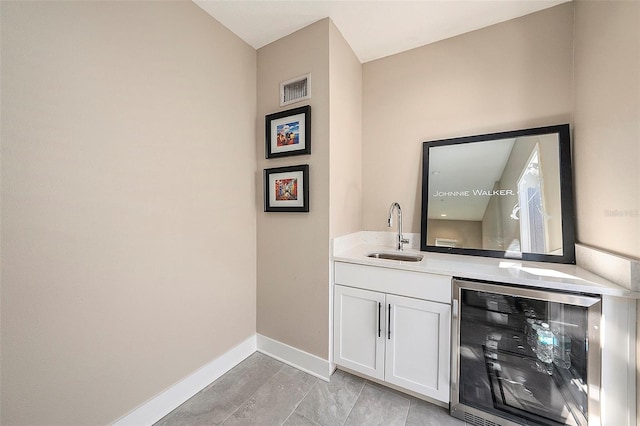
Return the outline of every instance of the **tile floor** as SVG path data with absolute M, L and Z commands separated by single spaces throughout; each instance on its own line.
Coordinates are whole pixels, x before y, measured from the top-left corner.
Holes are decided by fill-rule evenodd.
M 410 425 L 431 426 L 466 425 L 461 421 L 450 417 L 446 409 L 338 370 L 333 374 L 329 383 L 308 374 L 263 354 L 256 352 L 158 422 L 156 426 L 201 425 L 340 425 Z

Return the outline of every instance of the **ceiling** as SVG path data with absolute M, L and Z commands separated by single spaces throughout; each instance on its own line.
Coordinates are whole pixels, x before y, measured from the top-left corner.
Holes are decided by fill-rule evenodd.
M 478 221 L 482 221 L 491 197 L 490 195 L 477 195 L 472 193 L 473 190 L 492 191 L 496 183 L 501 179 L 516 139 L 500 139 L 488 141 L 438 146 L 429 149 L 429 198 L 428 215 L 429 219 Z M 436 192 L 449 192 L 469 191 L 472 195 L 464 196 L 434 196 Z
M 570 0 L 349 0 L 299 0 L 295 1 L 271 0 L 193 0 L 196 4 L 253 47 L 257 49 L 326 17 L 330 17 L 362 63 L 377 59 L 478 29 L 515 18 L 563 3 Z

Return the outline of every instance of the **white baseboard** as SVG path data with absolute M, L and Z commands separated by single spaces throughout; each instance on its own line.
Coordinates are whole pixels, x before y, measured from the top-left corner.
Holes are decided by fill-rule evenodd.
M 113 425 L 118 426 L 130 426 L 151 425 L 162 418 L 231 369 L 257 350 L 256 336 L 253 335 L 221 356 L 210 362 L 139 407 L 116 421 Z
M 297 368 L 323 380 L 328 381 L 335 367 L 326 360 L 262 335 L 258 334 L 250 337 L 240 344 L 196 371 L 113 423 L 114 426 L 132 426 L 151 425 L 158 421 L 255 352 L 256 350 Z
M 265 354 L 321 379 L 328 382 L 332 372 L 335 367 L 327 360 L 262 335 L 257 333 L 257 350 Z

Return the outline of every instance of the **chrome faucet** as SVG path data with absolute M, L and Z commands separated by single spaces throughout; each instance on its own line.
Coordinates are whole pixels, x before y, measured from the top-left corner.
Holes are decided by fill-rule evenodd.
M 392 217 L 394 208 L 397 209 L 398 227 L 397 244 L 396 249 L 402 251 L 403 249 L 403 244 L 408 244 L 409 240 L 403 237 L 402 232 L 402 211 L 400 206 L 398 202 L 393 202 L 390 207 L 388 218 L 388 227 L 393 227 Z

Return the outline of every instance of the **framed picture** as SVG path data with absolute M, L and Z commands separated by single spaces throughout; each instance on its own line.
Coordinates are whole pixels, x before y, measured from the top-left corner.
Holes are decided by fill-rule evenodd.
M 265 201 L 264 212 L 309 212 L 309 165 L 298 165 L 285 167 L 273 168 L 264 170 L 264 197 Z
M 266 158 L 273 158 L 297 155 L 311 154 L 311 107 L 308 105 L 301 107 L 268 115 L 265 118 L 266 140 Z

